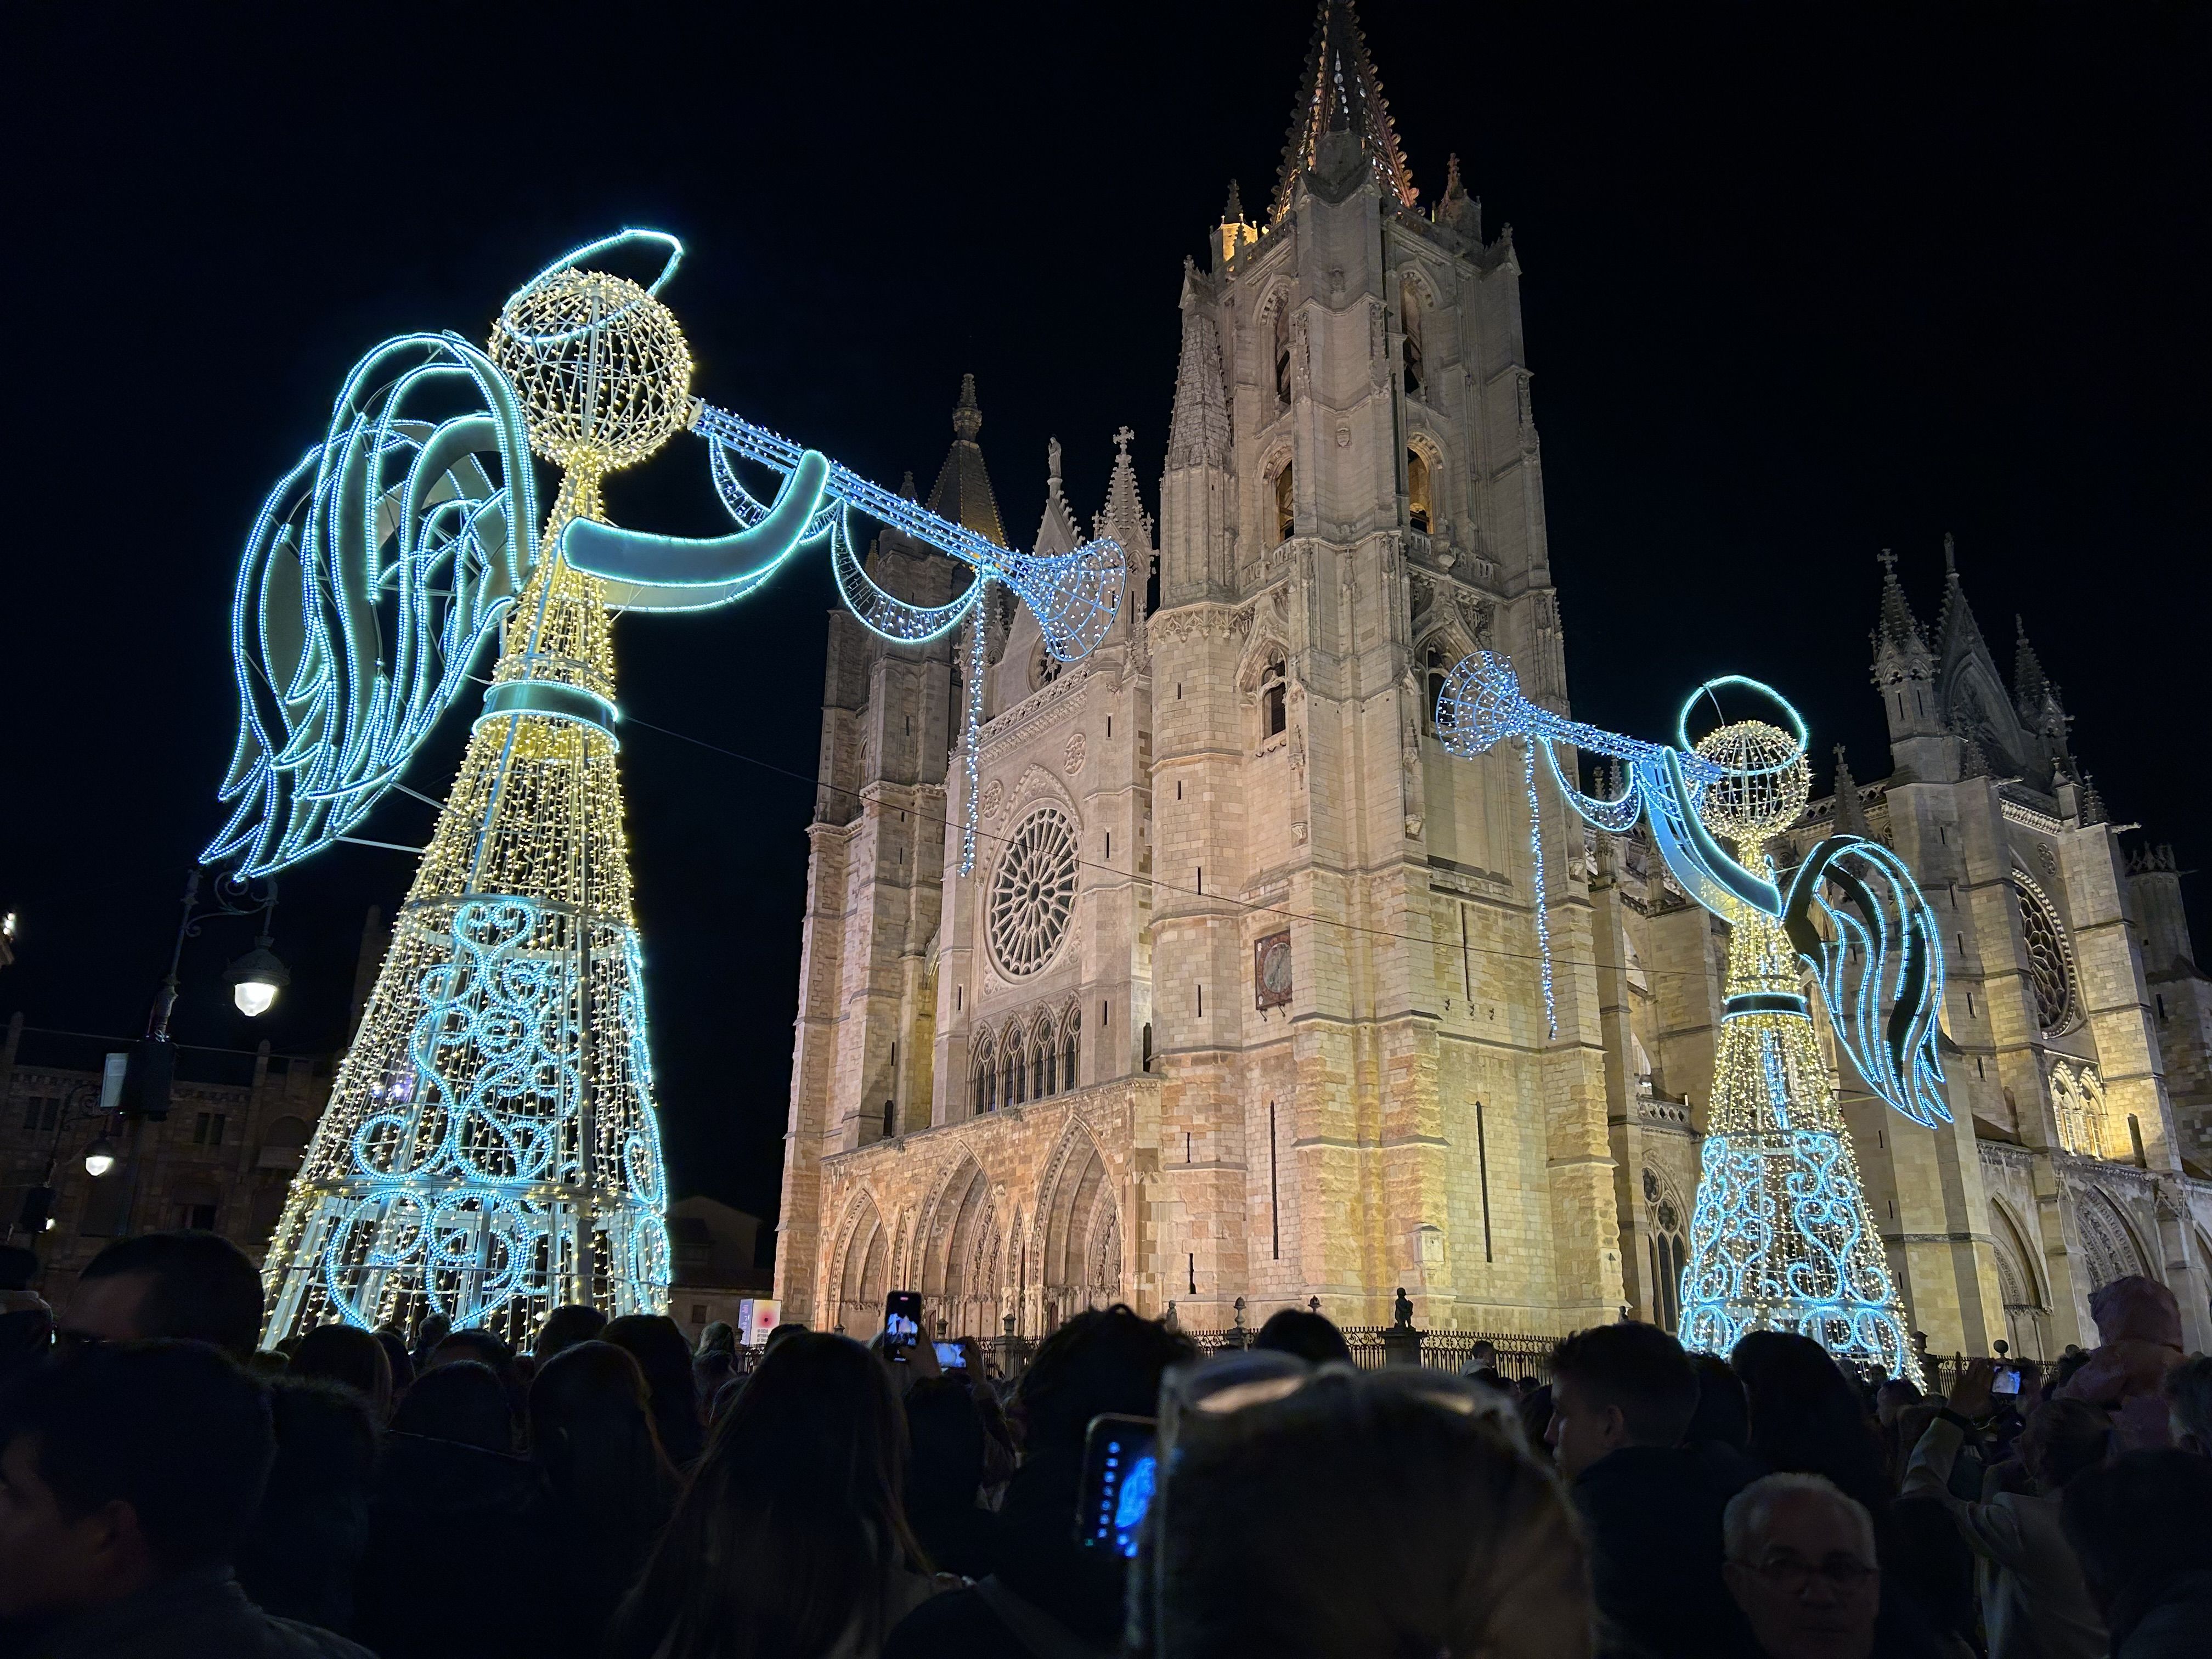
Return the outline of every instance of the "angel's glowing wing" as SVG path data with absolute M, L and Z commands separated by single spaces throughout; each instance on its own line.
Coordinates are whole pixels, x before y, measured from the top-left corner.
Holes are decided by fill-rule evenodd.
M 1838 1040 L 1871 1091 L 1905 1115 L 1925 1126 L 1952 1121 L 1939 1085 L 1943 1079 L 1936 1045 L 1943 992 L 1943 959 L 1936 921 L 1901 858 L 1880 843 L 1853 836 L 1833 836 L 1816 845 L 1790 883 L 1783 919 L 1793 945 L 1814 967 Z
M 415 334 L 386 341 L 360 360 L 337 398 L 325 435 L 267 496 L 243 550 L 234 600 L 232 653 L 240 706 L 237 742 L 220 794 L 233 811 L 202 858 L 233 860 L 240 875 L 266 874 L 301 860 L 357 825 L 392 784 L 458 691 L 533 563 L 536 507 L 525 422 L 507 380 L 483 353 L 453 334 Z

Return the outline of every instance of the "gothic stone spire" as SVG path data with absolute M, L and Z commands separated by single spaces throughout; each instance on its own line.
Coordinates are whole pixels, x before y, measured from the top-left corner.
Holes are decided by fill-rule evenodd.
M 1210 313 L 1200 297 L 1200 279 L 1187 264 L 1183 309 L 1183 331 L 1167 456 L 1168 467 L 1199 465 L 1220 465 L 1226 460 L 1230 431 L 1218 338 Z
M 1885 570 L 1877 627 L 1871 637 L 1874 648 L 1874 678 L 1875 684 L 1887 688 L 1907 679 L 1926 679 L 1932 673 L 1932 659 L 1924 637 L 1895 574 L 1895 555 L 1885 548 L 1878 557 Z
M 1955 544 L 1953 536 L 1947 532 L 1944 538 L 1946 588 L 1936 625 L 1938 655 L 1946 665 L 1978 649 L 1987 656 L 1987 648 L 1966 596 L 1955 562 Z
M 955 438 L 926 505 L 933 512 L 961 525 L 999 545 L 1006 545 L 1003 525 L 977 439 L 982 420 L 973 374 L 963 374 L 959 399 L 952 416 Z
M 2045 673 L 2025 629 L 2024 618 L 2015 614 L 2016 639 L 2014 678 L 2015 702 L 2023 721 L 2029 729 L 2049 736 L 2054 729 L 2063 738 L 2064 728 L 2064 717 L 2058 689 Z
M 1278 222 L 1288 212 L 1297 178 L 1320 163 L 1323 137 L 1333 132 L 1348 133 L 1365 155 L 1379 184 L 1401 208 L 1414 208 L 1418 196 L 1351 0 L 1322 0 L 1297 102 L 1294 110 L 1270 218 Z
M 1834 829 L 1838 833 L 1868 836 L 1870 833 L 1856 782 L 1849 767 L 1844 745 L 1837 744 L 1833 750 L 1835 763 L 1834 799 L 1835 803 Z

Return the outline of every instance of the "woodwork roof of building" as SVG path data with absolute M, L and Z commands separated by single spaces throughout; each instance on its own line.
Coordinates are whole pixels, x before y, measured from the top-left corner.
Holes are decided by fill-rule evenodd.
M 1000 546 L 1007 545 L 1000 516 L 977 438 L 982 421 L 973 374 L 963 375 L 959 400 L 951 416 L 956 436 L 926 504 L 930 511 L 959 524 Z
M 1370 56 L 1351 0 L 1322 0 L 1308 59 L 1294 109 L 1271 215 L 1278 222 L 1289 210 L 1297 179 L 1317 162 L 1322 135 L 1332 131 L 1353 133 L 1367 155 L 1379 182 L 1406 210 L 1416 206 L 1418 194 L 1390 117 L 1380 80 Z

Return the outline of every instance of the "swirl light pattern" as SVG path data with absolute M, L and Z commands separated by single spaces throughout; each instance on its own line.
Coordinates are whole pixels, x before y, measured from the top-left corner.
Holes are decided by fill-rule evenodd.
M 1788 1329 L 1813 1337 L 1831 1351 L 1917 1379 L 1917 1364 L 1802 986 L 1805 969 L 1814 977 L 1839 1042 L 1871 1091 L 1922 1125 L 1949 1121 L 1936 1047 L 1942 960 L 1934 918 L 1902 861 L 1880 844 L 1849 835 L 1827 837 L 1782 886 L 1765 846 L 1800 817 L 1809 792 L 1804 723 L 1771 688 L 1735 676 L 1707 684 L 1685 702 L 1673 746 L 1649 744 L 1567 719 L 1528 702 L 1505 660 L 1481 652 L 1455 666 L 1438 698 L 1437 728 L 1450 752 L 1469 757 L 1518 738 L 1530 805 L 1538 936 L 1544 947 L 1547 1011 L 1552 995 L 1534 754 L 1541 748 L 1553 783 L 1580 816 L 1614 834 L 1648 822 L 1654 843 L 1688 894 L 1731 925 L 1723 1008 L 1688 1266 L 1680 1289 L 1682 1339 L 1689 1347 L 1725 1354 L 1747 1330 Z M 1771 699 L 1784 721 L 1729 721 L 1692 744 L 1686 732 L 1692 710 L 1725 689 Z M 1595 799 L 1570 784 L 1555 750 L 1563 743 L 1625 762 L 1627 781 L 1615 798 Z

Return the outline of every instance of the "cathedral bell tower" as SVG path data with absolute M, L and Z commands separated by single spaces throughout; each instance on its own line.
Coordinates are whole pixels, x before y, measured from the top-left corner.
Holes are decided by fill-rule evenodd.
M 1495 1328 L 1534 1303 L 1583 1322 L 1615 1316 L 1621 1285 L 1597 1008 L 1578 839 L 1548 816 L 1550 891 L 1537 896 L 1518 759 L 1448 760 L 1432 734 L 1435 690 L 1449 664 L 1478 647 L 1510 653 L 1530 695 L 1563 708 L 1566 693 L 1510 229 L 1488 240 L 1454 158 L 1440 201 L 1424 210 L 1351 5 L 1322 5 L 1275 190 L 1261 223 L 1248 222 L 1234 185 L 1205 271 L 1187 262 L 1180 296 L 1182 343 L 1161 501 L 1161 609 L 1151 620 L 1155 848 L 1152 958 L 1170 1293 L 1191 1323 L 1225 1323 L 1234 1297 L 1322 1305 L 1346 1323 L 1384 1323 L 1403 1285 L 1424 1323 Z M 1556 1031 L 1539 996 L 1534 905 L 1545 903 L 1560 963 Z

